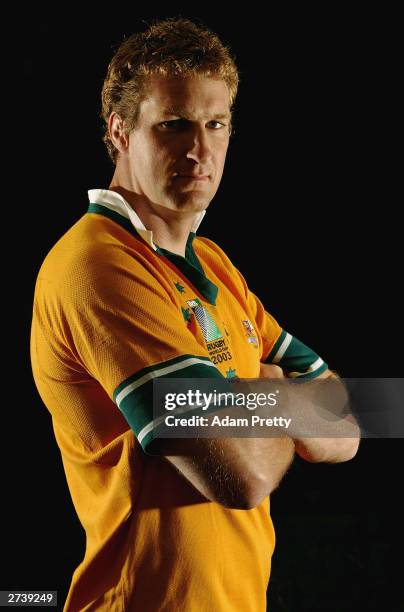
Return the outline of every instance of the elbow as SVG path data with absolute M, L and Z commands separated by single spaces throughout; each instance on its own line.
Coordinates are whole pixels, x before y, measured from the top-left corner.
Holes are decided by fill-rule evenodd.
M 216 501 L 225 507 L 231 509 L 250 510 L 259 506 L 271 492 L 271 486 L 267 481 L 258 477 L 250 478 L 248 482 L 239 482 L 236 490 L 234 489 L 226 491 L 226 493 L 216 497 L 215 501 Z
M 292 440 L 288 438 L 279 439 L 276 448 L 277 456 L 272 458 L 269 464 L 262 466 L 258 471 L 257 469 L 250 473 L 248 478 L 243 479 L 243 485 L 237 489 L 243 492 L 238 501 L 238 507 L 241 509 L 251 509 L 259 506 L 272 492 L 276 490 L 293 462 L 294 454 L 294 445 Z
M 328 458 L 325 458 L 325 462 L 332 463 L 340 463 L 347 462 L 353 459 L 356 455 L 358 451 L 360 439 L 350 438 L 348 439 L 341 439 L 337 441 L 335 452 L 331 454 Z
M 322 439 L 314 438 L 299 440 L 295 440 L 295 449 L 298 455 L 307 462 L 314 463 L 318 463 L 322 462 L 329 463 L 337 463 L 346 462 L 354 458 L 358 451 L 360 439 L 359 437 L 352 437 L 350 438 L 330 438 Z
M 359 447 L 360 439 L 351 438 L 344 441 L 345 442 L 342 446 L 340 454 L 341 458 L 340 457 L 340 462 L 346 462 L 352 460 L 356 455 L 358 451 Z

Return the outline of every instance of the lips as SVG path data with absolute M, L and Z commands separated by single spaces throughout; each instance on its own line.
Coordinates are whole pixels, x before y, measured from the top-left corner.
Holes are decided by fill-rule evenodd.
M 193 175 L 195 174 L 190 175 L 175 173 L 174 176 L 176 178 L 181 178 L 190 180 L 205 181 L 209 179 L 209 175 L 204 175 L 198 174 L 200 175 Z

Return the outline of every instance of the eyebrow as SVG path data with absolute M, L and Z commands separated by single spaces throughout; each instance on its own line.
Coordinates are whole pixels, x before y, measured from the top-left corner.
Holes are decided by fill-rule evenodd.
M 193 116 L 185 108 L 181 107 L 169 107 L 163 110 L 163 116 L 175 116 L 183 118 L 187 120 L 193 120 Z M 217 113 L 212 116 L 211 119 L 231 119 L 232 115 L 230 111 L 223 113 Z

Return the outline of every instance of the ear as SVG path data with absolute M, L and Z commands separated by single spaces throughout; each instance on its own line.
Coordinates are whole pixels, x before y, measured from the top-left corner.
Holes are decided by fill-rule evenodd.
M 119 152 L 120 153 L 124 153 L 127 151 L 129 144 L 129 135 L 125 133 L 124 126 L 124 121 L 116 112 L 112 112 L 109 117 L 108 124 L 108 128 L 111 141 Z

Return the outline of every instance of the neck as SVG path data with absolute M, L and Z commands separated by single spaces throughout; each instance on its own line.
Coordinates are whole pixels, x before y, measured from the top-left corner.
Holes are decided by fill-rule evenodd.
M 118 193 L 128 202 L 138 215 L 145 227 L 153 232 L 153 242 L 158 246 L 172 252 L 185 257 L 185 250 L 188 237 L 197 217 L 201 213 L 192 211 L 179 211 L 167 209 L 166 207 L 158 206 L 154 209 L 141 196 L 118 185 L 112 181 L 109 187 L 109 189 Z

